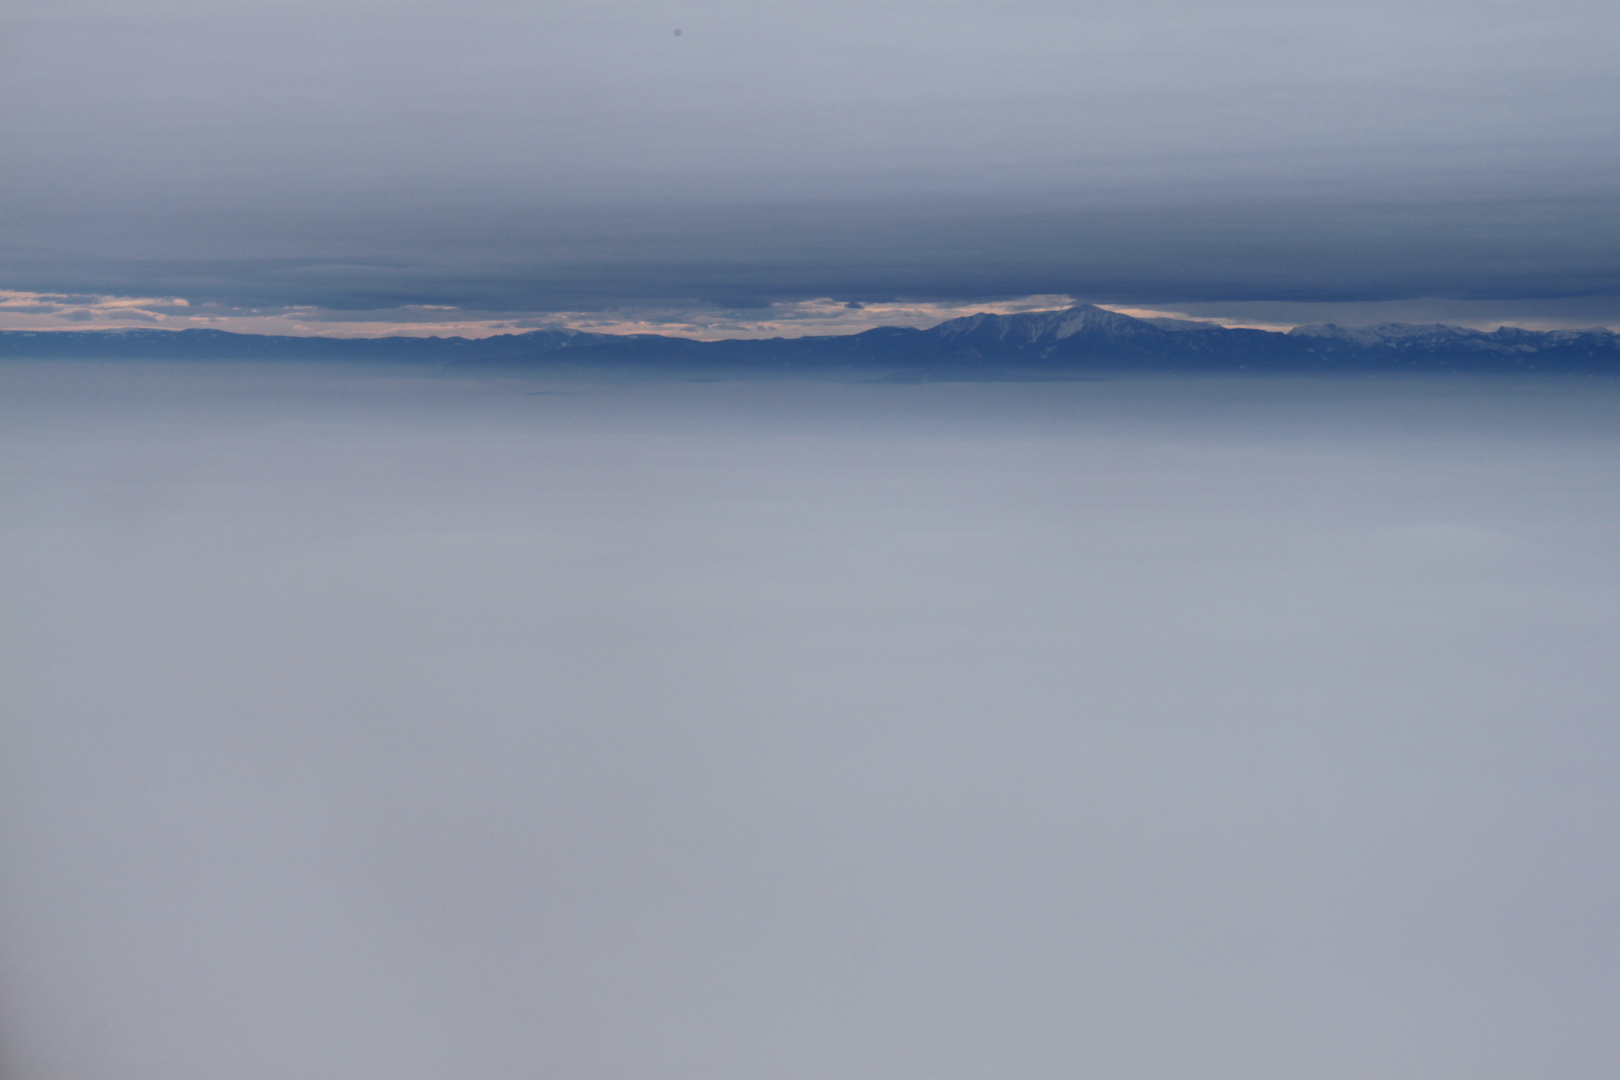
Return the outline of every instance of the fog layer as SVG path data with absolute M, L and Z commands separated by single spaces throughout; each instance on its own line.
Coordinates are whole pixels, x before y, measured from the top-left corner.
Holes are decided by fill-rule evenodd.
M 0 515 L 7 713 L 0 746 L 0 1029 L 9 1079 L 439 1078 L 1606 1077 L 1620 1069 L 1616 730 L 1620 386 L 1593 381 L 1132 381 L 1050 385 L 546 385 L 294 368 L 10 363 L 0 368 Z

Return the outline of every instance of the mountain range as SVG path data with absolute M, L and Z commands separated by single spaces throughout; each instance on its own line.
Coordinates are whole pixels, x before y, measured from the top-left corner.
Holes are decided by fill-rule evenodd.
M 205 330 L 0 331 L 0 357 L 23 358 L 363 361 L 432 364 L 454 371 L 597 371 L 715 377 L 854 377 L 893 381 L 1068 379 L 1132 373 L 1555 373 L 1620 374 L 1620 335 L 1603 329 L 1538 331 L 1507 327 L 1488 332 L 1443 324 L 1305 325 L 1283 333 L 1168 318 L 1135 318 L 1089 304 L 1061 310 L 1002 315 L 978 314 L 952 319 L 927 329 L 883 327 L 848 335 L 706 341 L 647 334 L 620 335 L 553 329 L 475 339 L 427 337 L 348 338 L 271 336 Z

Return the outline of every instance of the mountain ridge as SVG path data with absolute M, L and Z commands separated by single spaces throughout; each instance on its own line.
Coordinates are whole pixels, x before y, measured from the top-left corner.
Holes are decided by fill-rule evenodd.
M 849 334 L 709 341 L 652 334 L 608 334 L 568 329 L 543 329 L 483 338 L 443 337 L 332 338 L 241 334 L 208 328 L 0 331 L 0 358 L 282 359 L 418 362 L 460 370 L 545 367 L 629 369 L 674 373 L 696 368 L 740 375 L 844 374 L 906 379 L 1065 378 L 1097 373 L 1164 372 L 1232 372 L 1323 373 L 1428 371 L 1620 373 L 1620 335 L 1603 329 L 1537 331 L 1505 326 L 1489 332 L 1444 324 L 1302 325 L 1285 332 L 1229 327 L 1161 317 L 1144 320 L 1085 303 L 1064 309 L 1011 314 L 977 313 L 947 320 L 929 328 L 880 327 Z

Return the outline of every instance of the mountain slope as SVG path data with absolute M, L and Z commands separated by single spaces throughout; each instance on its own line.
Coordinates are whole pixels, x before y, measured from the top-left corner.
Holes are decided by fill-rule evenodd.
M 980 314 L 952 319 L 925 330 L 887 326 L 855 334 L 794 338 L 704 341 L 647 334 L 616 335 L 567 330 L 543 330 L 480 339 L 407 337 L 352 339 L 243 335 L 214 330 L 0 331 L 0 357 L 45 358 L 259 359 L 415 363 L 465 370 L 542 367 L 735 377 L 804 376 L 921 379 L 1069 378 L 1102 373 L 1153 372 L 1573 372 L 1620 375 L 1620 336 L 1605 330 L 1540 332 L 1508 327 L 1488 332 L 1446 325 L 1304 326 L 1282 333 L 1166 319 L 1138 319 L 1087 304 L 1063 310 L 1002 315 Z

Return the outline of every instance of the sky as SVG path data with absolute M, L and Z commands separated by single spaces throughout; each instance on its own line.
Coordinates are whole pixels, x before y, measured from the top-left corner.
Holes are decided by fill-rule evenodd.
M 1119 377 L 1056 382 L 691 381 L 628 371 L 128 360 L 0 360 L 0 1075 L 7 1080 L 1070 1080 L 1609 1080 L 1620 1073 L 1620 727 L 1620 384 L 1591 377 Z M 1086 304 L 1256 327 L 1395 321 L 1620 329 L 1620 25 L 1611 3 L 907 2 L 264 0 L 0 0 L 0 329 L 213 328 L 294 335 L 501 334 L 548 326 L 713 338 L 839 332 Z
M 198 327 L 297 333 L 498 333 L 551 325 L 709 337 L 845 332 L 883 323 L 922 325 L 957 314 L 1093 302 L 1243 325 L 1441 320 L 1476 326 L 1620 326 L 1619 70 L 1620 25 L 1605 2 L 1498 3 L 1012 2 L 472 2 L 14 0 L 0 8 L 0 199 L 0 328 Z
M 1620 389 L 1610 380 L 1128 380 L 1055 384 L 619 383 L 430 377 L 411 366 L 12 362 L 0 363 L 0 635 L 0 1071 L 10 1080 L 343 1080 L 988 1078 L 1609 1080 L 1620 1062 L 1617 692 Z

